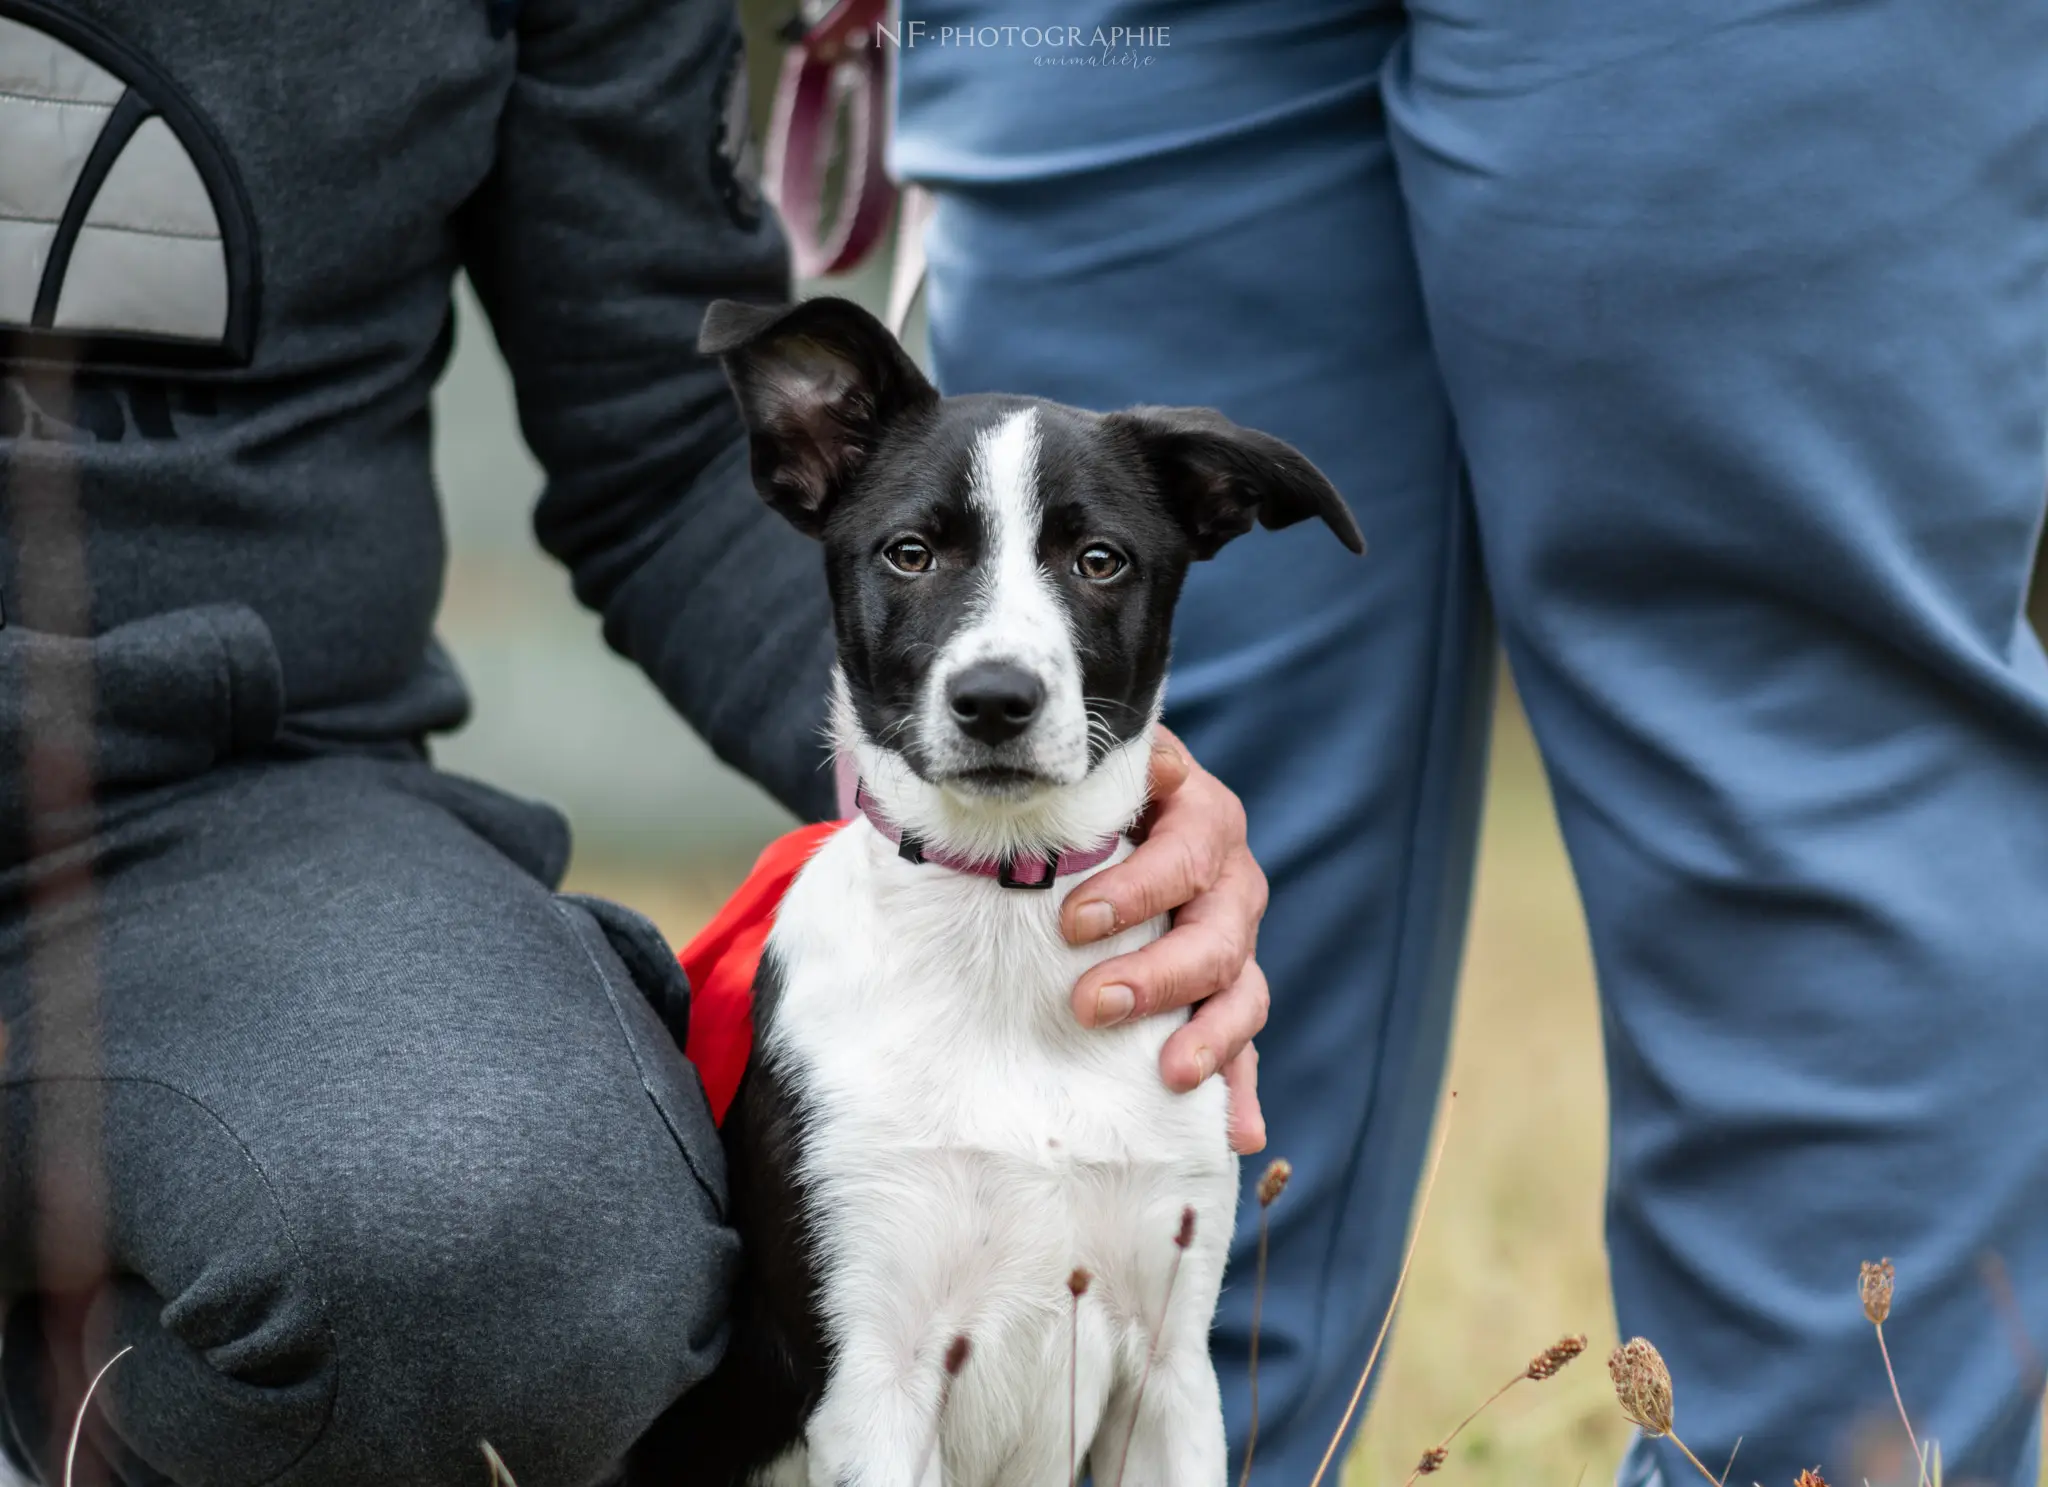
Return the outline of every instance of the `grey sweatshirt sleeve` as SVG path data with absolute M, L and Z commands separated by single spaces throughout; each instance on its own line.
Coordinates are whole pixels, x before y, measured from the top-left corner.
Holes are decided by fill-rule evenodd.
M 804 818 L 831 815 L 834 787 L 823 732 L 832 643 L 822 560 L 817 547 L 768 510 L 751 487 L 742 428 L 720 369 L 692 349 L 705 305 L 719 296 L 772 301 L 788 296 L 787 254 L 777 227 L 721 148 L 727 104 L 743 119 L 744 60 L 731 0 L 524 0 L 518 21 L 519 72 L 503 111 L 495 170 L 463 219 L 464 258 L 513 373 L 522 428 L 549 479 L 534 520 L 541 544 L 571 568 L 577 598 L 602 614 L 606 641 L 640 665 L 713 748 Z

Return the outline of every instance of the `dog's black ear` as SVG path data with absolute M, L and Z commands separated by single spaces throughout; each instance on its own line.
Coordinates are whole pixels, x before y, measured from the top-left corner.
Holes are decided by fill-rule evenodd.
M 1271 530 L 1319 516 L 1351 551 L 1363 554 L 1366 545 L 1352 512 L 1329 481 L 1304 455 L 1280 439 L 1239 426 L 1214 410 L 1198 408 L 1139 407 L 1108 416 L 1107 422 L 1128 432 L 1135 439 L 1165 496 L 1190 533 L 1198 558 L 1210 558 L 1229 541 L 1249 531 L 1255 520 Z
M 721 359 L 749 430 L 753 479 L 763 498 L 802 531 L 816 536 L 847 482 L 892 422 L 936 404 L 939 395 L 886 328 L 865 309 L 846 299 L 823 297 L 777 307 L 718 300 L 706 310 L 697 349 Z

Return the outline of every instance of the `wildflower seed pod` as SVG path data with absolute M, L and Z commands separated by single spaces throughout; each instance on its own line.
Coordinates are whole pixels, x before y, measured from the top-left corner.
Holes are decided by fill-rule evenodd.
M 1873 1325 L 1882 1325 L 1888 1318 L 1892 1303 L 1895 1275 L 1893 1263 L 1887 1257 L 1877 1262 L 1862 1262 L 1859 1289 L 1864 1314 Z
M 1803 1471 L 1794 1483 L 1794 1487 L 1829 1487 L 1817 1469 L 1809 1469 Z
M 1292 1175 L 1291 1163 L 1286 1158 L 1277 1158 L 1268 1165 L 1257 1186 L 1257 1197 L 1262 1208 L 1270 1207 L 1283 1193 Z
M 1525 1376 L 1532 1381 L 1543 1381 L 1555 1376 L 1562 1368 L 1585 1350 L 1588 1339 L 1583 1335 L 1561 1339 L 1535 1357 L 1529 1365 Z
M 1435 1473 L 1444 1465 L 1448 1454 L 1447 1448 L 1437 1445 L 1425 1452 L 1415 1470 L 1415 1475 L 1426 1475 Z
M 1649 1436 L 1663 1436 L 1671 1431 L 1673 1420 L 1672 1388 L 1668 1369 L 1656 1348 L 1646 1339 L 1637 1337 L 1616 1348 L 1610 1356 L 1609 1369 L 1618 1400 L 1625 1415 Z

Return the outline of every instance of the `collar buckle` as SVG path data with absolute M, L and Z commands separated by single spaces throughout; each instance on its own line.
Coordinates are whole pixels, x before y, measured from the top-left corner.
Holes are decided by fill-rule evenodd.
M 1006 856 L 999 861 L 997 880 L 1000 886 L 1007 889 L 1043 891 L 1052 889 L 1057 878 L 1059 865 L 1058 854 L 1040 854 L 1037 859 L 1044 865 L 1044 876 L 1037 880 L 1023 880 L 1016 877 L 1015 872 L 1017 861 L 1014 857 Z

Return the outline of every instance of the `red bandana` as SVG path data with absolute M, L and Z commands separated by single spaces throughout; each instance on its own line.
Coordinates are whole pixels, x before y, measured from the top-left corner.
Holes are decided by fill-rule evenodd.
M 849 821 L 813 824 L 785 834 L 767 846 L 742 884 L 705 928 L 680 952 L 679 959 L 692 991 L 686 1052 L 703 1082 L 715 1121 L 722 1123 L 745 1071 L 753 1042 L 752 992 L 759 962 L 780 905 L 796 875 L 824 841 Z

